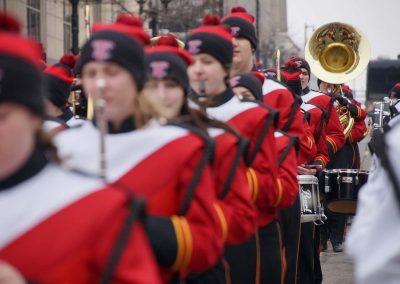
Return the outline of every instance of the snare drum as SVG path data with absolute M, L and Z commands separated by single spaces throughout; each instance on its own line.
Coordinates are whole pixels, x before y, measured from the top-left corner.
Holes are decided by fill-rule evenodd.
M 368 171 L 352 169 L 334 169 L 332 170 L 326 170 L 325 175 L 325 185 L 326 205 L 327 209 L 333 213 L 339 214 L 354 215 L 356 211 L 356 206 L 358 194 L 359 189 L 367 182 L 368 176 Z
M 318 184 L 318 180 L 315 176 L 309 175 L 298 175 L 299 187 L 300 204 L 301 216 L 301 223 L 309 222 L 322 221 L 323 219 L 323 209 L 320 202 Z

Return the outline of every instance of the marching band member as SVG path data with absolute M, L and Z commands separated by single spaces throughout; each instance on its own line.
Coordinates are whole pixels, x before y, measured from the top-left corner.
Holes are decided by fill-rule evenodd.
M 153 119 L 147 122 L 149 113 L 141 114 L 144 104 L 141 94 L 146 78 L 146 68 L 143 44 L 148 44 L 150 40 L 142 27 L 141 19 L 121 14 L 115 24 L 94 24 L 93 29 L 94 33 L 83 47 L 76 68 L 81 75 L 85 93 L 92 95 L 95 101 L 103 96 L 106 102 L 105 116 L 109 130 L 104 136 L 106 148 L 106 161 L 105 176 L 106 180 L 124 187 L 129 191 L 148 198 L 147 215 L 145 226 L 159 264 L 164 283 L 177 279 L 184 278 L 190 273 L 201 273 L 213 266 L 222 253 L 222 240 L 218 216 L 214 206 L 216 195 L 208 161 L 212 147 L 208 141 L 184 128 L 172 125 L 162 125 Z M 86 122 L 82 127 L 62 132 L 56 137 L 64 157 L 69 157 L 70 165 L 77 170 L 93 174 L 98 173 L 100 161 L 97 156 L 101 149 L 98 137 L 102 130 L 99 121 L 95 119 L 94 123 Z M 74 141 L 79 139 L 87 144 L 78 148 L 74 147 Z M 104 79 L 104 89 L 99 92 L 98 79 Z
M 302 58 L 298 56 L 293 56 L 284 64 L 286 65 L 290 61 L 296 63 L 297 67 L 301 69 L 301 73 L 300 78 L 303 92 L 301 98 L 303 102 L 307 103 L 311 103 L 320 107 L 327 112 L 327 117 L 326 135 L 328 152 L 330 157 L 335 153 L 343 146 L 345 142 L 345 138 L 339 119 L 337 112 L 333 109 L 333 100 L 327 95 L 323 93 L 318 92 L 311 90 L 308 86 L 311 74 L 310 66 L 307 61 Z
M 264 103 L 279 112 L 279 116 L 278 129 L 283 131 L 290 135 L 299 137 L 300 149 L 298 156 L 298 162 L 301 164 L 315 156 L 315 144 L 307 138 L 305 133 L 307 129 L 302 123 L 302 114 L 294 96 L 283 84 L 269 77 L 264 80 L 263 87 Z M 257 38 L 254 25 L 254 17 L 247 13 L 246 9 L 240 6 L 232 8 L 231 13 L 225 16 L 222 20 L 223 24 L 228 25 L 231 29 L 233 37 L 233 43 L 234 49 L 232 66 L 231 71 L 231 77 L 240 73 L 247 73 L 255 70 L 254 63 L 254 54 L 257 48 Z M 306 157 L 305 160 L 299 158 Z
M 147 68 L 150 79 L 146 84 L 143 93 L 155 107 L 160 116 L 176 123 L 186 123 L 198 128 L 198 131 L 202 131 L 206 128 L 205 134 L 211 136 L 216 143 L 211 165 L 214 178 L 216 182 L 216 188 L 219 199 L 218 204 L 214 204 L 221 220 L 221 226 L 223 233 L 223 238 L 227 245 L 235 245 L 245 242 L 255 233 L 255 210 L 247 183 L 245 165 L 243 160 L 244 152 L 243 139 L 228 126 L 222 123 L 202 118 L 200 112 L 188 108 L 187 95 L 190 89 L 189 81 L 186 68 L 192 63 L 191 55 L 186 51 L 179 49 L 177 43 L 175 46 L 163 45 L 161 41 L 173 41 L 174 37 L 166 36 L 158 39 L 158 46 L 146 49 Z M 201 279 L 204 283 L 215 283 L 219 281 L 226 282 L 225 276 L 229 271 L 225 271 L 224 266 L 219 263 L 213 270 L 201 275 L 194 275 L 190 277 L 193 281 Z
M 288 263 L 285 283 L 296 283 L 297 280 L 300 283 L 309 283 L 314 277 L 314 271 L 318 263 L 314 263 L 314 227 L 312 223 L 300 223 L 300 201 L 298 200 L 293 206 L 280 212 L 281 223 L 285 224 L 290 236 L 299 236 L 297 237 L 292 237 L 286 240 L 288 244 L 288 250 L 286 254 Z M 300 76 L 301 72 L 295 65 L 289 63 L 285 66 L 280 68 L 282 80 L 288 87 L 299 99 L 300 104 L 305 105 L 300 98 L 302 91 Z M 312 158 L 303 157 L 305 163 L 298 166 L 298 174 L 315 175 L 315 169 L 308 169 L 306 164 L 313 164 L 322 165 L 319 157 L 321 150 L 320 148 L 317 153 Z M 269 69 L 265 71 L 269 77 L 276 78 L 276 69 Z M 306 133 L 308 138 L 314 141 L 315 137 L 309 127 Z M 309 126 L 308 120 L 303 119 L 303 124 Z M 324 139 L 322 139 L 325 145 Z
M 79 125 L 82 121 L 74 118 L 71 110 L 68 104 L 68 100 L 70 95 L 73 78 L 72 69 L 75 67 L 76 57 L 71 54 L 65 54 L 56 64 L 47 67 L 44 71 L 44 78 L 46 98 L 46 119 L 44 122 L 44 128 L 46 132 L 51 132 L 54 134 L 56 132 L 72 126 Z
M 227 123 L 236 129 L 241 135 L 250 140 L 250 145 L 246 159 L 248 168 L 247 175 L 252 192 L 252 196 L 257 208 L 257 223 L 260 233 L 260 239 L 265 238 L 272 243 L 279 244 L 279 228 L 276 217 L 276 208 L 280 206 L 283 199 L 283 189 L 277 173 L 277 159 L 274 132 L 274 118 L 267 109 L 253 102 L 241 102 L 233 93 L 228 81 L 233 52 L 232 36 L 229 30 L 224 26 L 220 25 L 218 19 L 207 18 L 203 25 L 191 31 L 187 39 L 186 47 L 193 57 L 194 62 L 188 69 L 191 86 L 195 93 L 191 98 L 192 102 L 198 106 L 204 108 L 209 116 Z M 242 245 L 228 248 L 227 255 L 232 267 L 232 282 L 237 283 L 254 283 L 257 277 L 256 273 L 257 269 L 256 255 L 244 261 L 245 256 L 251 252 L 256 252 L 256 236 L 248 242 Z M 281 275 L 281 251 L 277 244 L 270 251 L 266 251 L 266 247 L 260 248 L 261 256 L 261 282 L 265 283 L 264 277 L 267 270 L 272 281 L 280 281 Z M 249 273 L 234 274 L 237 270 L 235 266 L 243 267 L 244 263 L 248 265 Z M 266 266 L 265 262 L 272 259 L 274 267 L 262 268 Z
M 312 158 L 307 161 L 307 157 L 303 157 L 302 160 L 306 160 L 308 164 L 314 164 L 320 165 L 324 167 L 328 164 L 329 158 L 326 143 L 325 145 L 326 122 L 325 113 L 323 109 L 319 106 L 304 102 L 301 98 L 302 90 L 301 81 L 300 79 L 301 71 L 293 62 L 289 62 L 286 66 L 281 68 L 281 74 L 284 81 L 292 91 L 299 99 L 302 112 L 307 112 L 303 118 L 303 122 L 309 126 L 310 132 L 307 132 L 307 136 L 311 136 L 313 141 L 316 145 L 316 152 Z
M 298 185 L 296 172 L 297 166 L 296 153 L 297 137 L 292 137 L 279 130 L 274 133 L 276 140 L 278 163 L 280 166 L 278 169 L 278 176 L 282 183 L 282 187 L 286 190 L 282 197 L 283 199 L 281 205 L 282 208 L 291 206 L 296 198 L 298 193 Z M 252 100 L 257 102 L 262 101 L 263 96 L 262 87 L 264 76 L 262 72 L 253 72 L 251 73 L 245 73 L 236 75 L 230 79 L 230 84 L 236 96 L 245 100 L 247 99 Z
M 332 94 L 332 96 L 338 103 L 346 108 L 354 119 L 354 124 L 344 145 L 335 155 L 330 163 L 330 167 L 333 168 L 360 169 L 360 156 L 357 143 L 363 139 L 367 133 L 367 127 L 365 121 L 366 115 L 366 111 L 361 108 L 361 104 L 354 99 L 351 89 L 347 86 L 343 85 L 342 90 L 344 97 L 339 94 Z M 327 93 L 332 89 L 332 84 L 331 84 L 318 80 L 320 91 Z
M 143 229 L 139 203 L 119 188 L 105 185 L 101 180 L 66 171 L 50 160 L 57 157 L 55 147 L 43 137 L 42 122 L 44 115 L 44 99 L 42 95 L 42 79 L 38 60 L 41 54 L 37 43 L 19 36 L 19 23 L 8 15 L 0 12 L 0 65 L 1 75 L 0 118 L 0 216 L 0 259 L 12 266 L 19 272 L 14 271 L 14 279 L 23 277 L 31 281 L 41 283 L 87 283 L 91 282 L 114 283 L 161 283 L 156 263 L 150 246 Z M 119 245 L 125 249 L 119 252 L 115 249 Z M 125 239 L 121 241 L 122 233 Z
M 307 281 L 314 278 L 317 283 L 318 271 L 320 267 L 319 256 L 316 259 L 315 254 L 319 248 L 319 228 L 315 226 L 312 222 L 307 222 L 305 223 L 301 223 L 301 232 L 299 242 L 300 242 L 299 259 L 297 278 L 299 283 L 308 283 Z M 309 165 L 314 165 L 322 167 L 326 165 L 329 160 L 329 158 L 325 141 L 325 120 L 322 115 L 322 111 L 317 108 L 309 107 L 312 105 L 304 103 L 300 98 L 302 108 L 306 108 L 310 111 L 308 114 L 309 120 L 302 120 L 309 126 L 312 138 L 315 142 L 317 147 L 317 151 L 314 157 L 306 163 L 298 167 L 298 171 L 300 175 L 316 175 L 316 169 L 308 169 Z M 281 68 L 282 77 L 288 86 L 297 96 L 301 97 L 302 89 L 300 77 L 301 71 L 296 67 L 290 63 Z M 294 283 L 296 280 L 292 280 Z
M 397 283 L 400 276 L 398 268 L 400 251 L 400 247 L 397 238 L 400 227 L 400 214 L 399 216 L 400 196 L 399 179 L 400 175 L 399 168 L 396 163 L 400 155 L 398 148 L 398 138 L 400 134 L 399 123 L 397 122 L 391 129 L 384 134 L 377 145 L 376 156 L 373 160 L 367 183 L 363 186 L 358 195 L 357 210 L 350 230 L 347 236 L 346 244 L 347 252 L 354 260 L 355 280 L 361 284 L 384 283 Z
M 338 169 L 360 169 L 360 155 L 357 143 L 363 139 L 367 133 L 367 129 L 365 121 L 366 113 L 361 107 L 359 103 L 355 101 L 350 89 L 346 86 L 342 86 L 342 92 L 344 97 L 340 94 L 335 93 L 330 96 L 349 111 L 350 115 L 354 120 L 354 124 L 342 148 L 333 155 L 330 160 L 329 168 Z M 342 245 L 346 216 L 331 214 L 328 209 L 327 214 L 328 219 L 327 224 L 323 226 L 321 231 L 322 243 L 323 248 L 327 247 L 326 243 L 328 238 L 331 240 L 334 252 L 339 252 L 343 251 Z M 328 93 L 330 89 L 333 89 L 333 85 L 320 80 L 318 80 L 320 90 Z
M 293 137 L 281 131 L 275 131 L 275 135 L 278 158 L 278 176 L 282 182 L 282 186 L 285 190 L 284 198 L 287 200 L 282 203 L 282 208 L 288 208 L 281 210 L 279 216 L 282 238 L 282 248 L 284 260 L 284 278 L 286 283 L 293 283 L 296 278 L 297 257 L 300 223 L 300 205 L 298 196 L 297 163 L 296 152 L 298 144 L 297 137 Z M 236 95 L 243 98 L 254 100 L 263 101 L 263 92 L 262 85 L 265 77 L 263 73 L 258 72 L 247 73 L 239 74 L 231 78 L 230 82 Z M 287 212 L 287 214 L 282 214 L 282 212 Z

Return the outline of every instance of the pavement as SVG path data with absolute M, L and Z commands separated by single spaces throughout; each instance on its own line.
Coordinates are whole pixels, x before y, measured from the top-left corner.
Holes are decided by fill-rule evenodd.
M 351 284 L 355 283 L 354 281 L 353 266 L 351 259 L 347 256 L 345 252 L 337 253 L 333 252 L 330 242 L 328 242 L 328 248 L 326 252 L 321 252 L 320 258 L 323 276 L 323 284 Z

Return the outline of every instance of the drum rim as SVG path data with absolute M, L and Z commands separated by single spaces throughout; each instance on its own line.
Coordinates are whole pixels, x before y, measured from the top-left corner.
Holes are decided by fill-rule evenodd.
M 318 183 L 318 178 L 316 176 L 310 175 L 298 175 L 297 178 L 300 185 L 302 181 L 303 182 L 312 182 L 313 184 Z
M 369 176 L 369 172 L 368 170 L 352 169 L 327 169 L 329 170 L 324 170 L 325 174 L 333 174 L 348 173 L 355 174 L 360 175 L 358 174 L 365 175 Z
M 354 169 L 330 169 L 325 172 L 329 173 L 356 173 L 360 170 Z

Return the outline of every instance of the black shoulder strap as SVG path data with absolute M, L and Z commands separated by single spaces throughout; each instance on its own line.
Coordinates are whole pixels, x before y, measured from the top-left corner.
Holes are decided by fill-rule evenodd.
M 288 120 L 282 129 L 282 131 L 286 132 L 290 127 L 292 123 L 296 113 L 296 109 L 298 105 L 298 104 L 295 99 L 291 107 L 291 110 Z
M 182 122 L 170 122 L 169 125 L 173 125 L 184 128 L 197 135 L 204 141 L 205 147 L 203 154 L 197 166 L 184 198 L 182 206 L 179 212 L 179 215 L 184 216 L 187 212 L 190 206 L 190 203 L 195 193 L 196 188 L 199 182 L 204 169 L 206 166 L 212 159 L 214 152 L 214 148 L 215 143 L 213 139 L 208 136 L 203 132 L 199 129 L 190 124 Z
M 327 125 L 331 115 L 332 109 L 333 111 L 334 103 L 335 99 L 331 97 L 330 103 L 326 116 L 327 114 L 326 125 Z
M 257 154 L 272 123 L 273 121 L 275 124 L 275 118 L 277 113 L 278 112 L 272 109 L 275 112 L 270 113 L 267 120 L 264 125 L 258 137 L 253 150 L 247 157 L 245 160 L 247 168 L 251 166 Z M 256 103 L 265 108 L 265 109 L 269 109 L 266 105 L 261 102 L 257 102 Z M 256 101 L 247 99 L 246 99 L 242 99 L 243 102 L 253 102 L 253 103 Z
M 398 202 L 399 208 L 400 210 L 400 185 L 398 179 L 390 161 L 387 151 L 387 147 L 385 139 L 385 134 L 381 132 L 376 131 L 376 135 L 374 132 L 375 140 L 375 150 L 376 155 L 380 158 L 383 169 L 385 169 L 388 174 L 392 184 L 396 198 Z
M 304 111 L 303 122 L 307 122 L 309 126 L 310 124 L 310 113 L 304 110 L 302 111 Z
M 298 137 L 297 137 L 290 135 L 289 135 L 282 131 L 278 131 L 287 137 L 289 138 L 289 142 L 281 154 L 278 159 L 278 166 L 280 166 L 286 158 L 290 151 L 292 147 L 296 147 L 296 153 L 298 150 L 298 142 L 299 144 Z
M 56 122 L 63 126 L 66 129 L 70 128 L 70 127 L 67 123 L 60 119 L 59 118 L 47 115 L 46 115 L 44 119 L 48 121 L 51 121 Z
M 274 118 L 274 127 L 276 128 L 278 127 L 279 119 L 279 111 L 271 107 L 263 102 L 257 100 L 253 100 L 245 98 L 242 98 L 241 101 L 244 102 L 250 102 L 258 104 L 259 106 L 264 108 L 268 110 L 270 114 L 270 116 L 273 116 Z
M 326 125 L 329 118 L 327 115 L 327 113 L 324 109 L 317 105 L 310 103 L 308 103 L 314 106 L 320 110 L 321 110 L 322 114 L 322 118 L 319 124 L 318 131 L 316 135 L 315 143 L 319 143 L 318 142 L 322 133 L 324 122 L 326 122 Z
M 105 269 L 102 274 L 100 281 L 101 284 L 112 283 L 112 278 L 121 256 L 130 236 L 136 220 L 144 218 L 145 206 L 145 200 L 131 197 L 129 199 L 129 209 L 128 214 L 118 237 L 114 247 L 108 260 L 106 264 Z
M 223 187 L 223 191 L 219 197 L 222 201 L 224 199 L 229 192 L 229 190 L 232 184 L 234 176 L 239 165 L 240 161 L 244 155 L 247 149 L 248 145 L 248 140 L 242 137 L 241 136 L 238 140 L 237 151 L 233 160 L 232 164 L 228 173 L 228 175 Z

